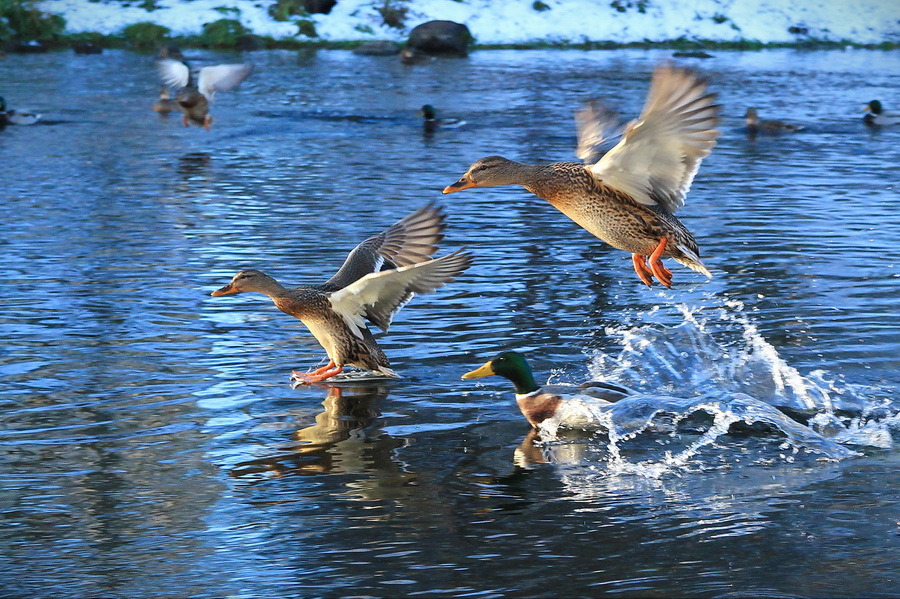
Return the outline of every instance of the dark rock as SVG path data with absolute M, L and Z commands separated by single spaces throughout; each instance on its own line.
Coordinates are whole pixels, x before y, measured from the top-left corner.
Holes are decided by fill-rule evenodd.
M 103 50 L 99 44 L 89 41 L 82 41 L 80 42 L 76 42 L 72 44 L 73 51 L 77 54 L 101 54 Z
M 673 53 L 673 57 L 680 58 L 699 58 L 704 59 L 711 58 L 714 56 L 702 51 L 681 51 Z
M 48 51 L 48 47 L 39 41 L 31 41 L 27 42 L 17 42 L 12 44 L 8 49 L 12 52 L 22 54 L 46 53 Z
M 264 48 L 264 44 L 262 38 L 254 34 L 245 34 L 238 37 L 235 42 L 235 49 L 241 51 L 256 51 Z
M 353 50 L 354 54 L 376 56 L 392 56 L 400 53 L 400 47 L 397 43 L 389 41 L 367 41 L 362 43 Z
M 466 25 L 444 20 L 437 20 L 420 24 L 411 30 L 407 45 L 414 50 L 428 55 L 467 56 L 469 44 L 473 39 Z
M 307 13 L 314 14 L 329 14 L 334 6 L 337 4 L 337 0 L 303 0 L 304 7 Z
M 808 35 L 809 31 L 807 27 L 797 26 L 792 26 L 788 28 L 789 33 L 796 35 Z

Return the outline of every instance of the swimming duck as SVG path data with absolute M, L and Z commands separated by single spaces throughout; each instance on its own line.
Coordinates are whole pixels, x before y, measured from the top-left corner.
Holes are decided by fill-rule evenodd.
M 651 287 L 653 275 L 666 287 L 671 287 L 672 275 L 660 259 L 669 257 L 711 278 L 710 273 L 699 257 L 699 249 L 692 235 L 674 214 L 684 201 L 702 159 L 709 154 L 717 140 L 720 106 L 715 103 L 716 95 L 708 92 L 706 82 L 690 70 L 664 63 L 655 70 L 644 107 L 639 117 L 626 126 L 621 141 L 597 160 L 597 151 L 617 127 L 617 118 L 598 103 L 590 104 L 575 114 L 578 125 L 578 156 L 584 163 L 564 162 L 542 165 L 521 164 L 499 156 L 490 156 L 474 162 L 460 179 L 443 190 L 445 194 L 470 188 L 517 184 L 546 200 L 586 230 L 614 247 L 632 253 L 633 266 L 640 280 Z
M 0 96 L 0 127 L 8 125 L 31 125 L 37 123 L 42 117 L 41 115 L 33 112 L 8 109 L 4 98 Z
M 439 128 L 448 129 L 457 128 L 467 123 L 457 118 L 445 119 L 438 119 L 435 108 L 430 103 L 422 106 L 418 116 L 423 117 L 423 128 L 426 133 L 432 133 Z
M 352 250 L 338 272 L 323 284 L 285 288 L 273 278 L 260 271 L 251 269 L 238 272 L 229 283 L 211 294 L 215 297 L 242 292 L 258 292 L 269 296 L 280 310 L 301 320 L 325 350 L 329 359 L 328 364 L 309 373 L 294 372 L 292 378 L 301 383 L 319 382 L 338 374 L 348 365 L 375 372 L 388 377 L 397 377 L 366 324 L 366 320 L 387 332 L 394 316 L 415 294 L 428 293 L 451 281 L 471 265 L 471 255 L 460 250 L 437 259 L 430 258 L 438 250 L 437 243 L 443 238 L 444 216 L 440 209 L 427 205 L 399 221 L 384 231 L 365 240 Z
M 522 354 L 514 351 L 503 351 L 478 369 L 463 374 L 461 379 L 472 379 L 495 375 L 499 375 L 511 381 L 515 388 L 515 396 L 518 407 L 533 428 L 537 428 L 549 420 L 560 426 L 572 428 L 588 428 L 595 427 L 598 421 L 594 408 L 607 405 L 620 400 L 634 393 L 628 389 L 604 382 L 589 382 L 578 385 L 553 385 L 537 386 L 529 364 Z
M 866 114 L 863 120 L 867 125 L 882 126 L 894 125 L 900 123 L 900 114 L 894 112 L 884 111 L 881 103 L 878 99 L 869 102 L 863 110 Z
M 751 133 L 762 132 L 769 133 L 796 132 L 804 129 L 803 125 L 798 125 L 778 120 L 759 120 L 758 113 L 756 108 L 751 107 L 747 109 L 745 115 L 747 132 Z
M 190 69 L 184 62 L 170 58 L 164 58 L 157 61 L 159 74 L 164 84 L 178 89 L 175 100 L 183 114 L 183 123 L 186 128 L 191 123 L 209 130 L 213 119 L 209 112 L 209 105 L 217 91 L 227 91 L 235 88 L 248 77 L 252 70 L 252 64 L 223 64 L 204 67 L 199 70 L 196 85 L 194 84 Z
M 163 114 L 167 114 L 171 112 L 176 112 L 180 111 L 179 105 L 176 101 L 171 99 L 170 92 L 166 86 L 161 86 L 159 94 L 159 99 L 152 106 L 152 111 Z

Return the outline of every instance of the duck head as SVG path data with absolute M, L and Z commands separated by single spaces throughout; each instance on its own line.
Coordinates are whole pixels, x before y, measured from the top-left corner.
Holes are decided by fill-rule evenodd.
M 434 107 L 430 104 L 422 105 L 420 112 L 418 116 L 424 117 L 425 121 L 432 121 L 436 120 L 436 111 Z
M 230 283 L 212 292 L 211 295 L 216 297 L 244 292 L 258 292 L 271 296 L 283 287 L 271 277 L 260 271 L 253 269 L 247 269 L 239 272 L 233 277 Z
M 499 354 L 479 368 L 462 375 L 462 379 L 472 379 L 495 375 L 501 376 L 511 381 L 514 385 L 518 395 L 528 394 L 540 389 L 535 381 L 531 368 L 523 355 L 514 351 L 506 351 Z
M 863 110 L 863 112 L 870 112 L 875 115 L 878 115 L 882 113 L 883 109 L 881 102 L 878 100 L 872 100 L 867 104 Z
M 496 155 L 480 159 L 471 165 L 467 171 L 457 182 L 445 187 L 442 193 L 446 194 L 474 187 L 483 187 L 509 185 L 519 183 L 521 179 L 521 172 L 524 165 Z

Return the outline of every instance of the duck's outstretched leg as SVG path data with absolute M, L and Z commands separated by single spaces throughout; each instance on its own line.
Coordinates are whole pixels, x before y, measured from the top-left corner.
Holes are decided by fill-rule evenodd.
M 336 365 L 332 360 L 329 364 L 324 367 L 310 373 L 306 373 L 292 372 L 292 379 L 300 383 L 304 383 L 308 384 L 321 381 L 341 373 L 344 367 Z
M 203 127 L 206 131 L 210 131 L 212 120 L 212 119 L 211 115 L 206 115 L 204 118 L 203 123 Z
M 661 239 L 657 247 L 650 256 L 649 261 L 649 265 L 650 269 L 663 286 L 667 287 L 671 287 L 672 281 L 672 272 L 662 264 L 661 257 L 666 247 L 668 240 L 664 235 Z
M 184 127 L 186 127 L 186 128 L 190 126 L 189 123 L 188 119 L 186 115 L 183 115 L 182 120 Z
M 639 254 L 632 254 L 632 257 L 634 269 L 641 281 L 649 287 L 652 287 L 652 273 L 646 263 L 647 257 Z

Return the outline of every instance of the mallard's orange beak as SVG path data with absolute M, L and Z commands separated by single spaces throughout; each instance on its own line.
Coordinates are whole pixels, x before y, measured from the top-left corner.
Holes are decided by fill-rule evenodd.
M 863 112 L 867 112 L 871 111 L 871 107 L 868 105 L 867 105 L 860 111 Z
M 464 177 L 458 181 L 444 188 L 442 192 L 443 194 L 447 194 L 471 188 L 477 186 L 474 182 Z
M 480 378 L 493 375 L 495 374 L 492 367 L 492 362 L 489 361 L 478 369 L 468 372 L 462 375 L 461 379 L 469 379 Z
M 212 292 L 210 295 L 216 297 L 231 294 L 237 293 L 240 291 L 234 287 L 231 283 L 229 283 L 221 288 Z

